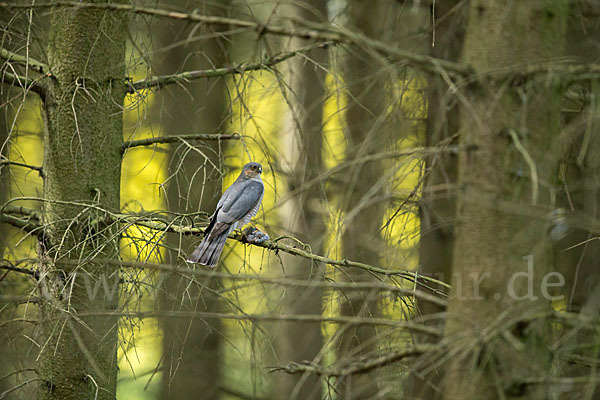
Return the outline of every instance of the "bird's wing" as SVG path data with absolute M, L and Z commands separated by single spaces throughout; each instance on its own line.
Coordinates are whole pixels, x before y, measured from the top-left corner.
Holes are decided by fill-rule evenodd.
M 212 233 L 212 229 L 213 229 L 217 221 L 217 217 L 224 204 L 227 203 L 230 198 L 232 193 L 235 189 L 235 186 L 237 182 L 236 180 L 232 185 L 230 185 L 222 195 L 218 202 L 214 212 L 209 217 L 209 225 L 205 228 L 204 233 L 205 237 Z
M 239 181 L 237 179 L 234 183 L 227 188 L 219 200 L 216 209 L 217 210 L 221 208 L 231 199 L 233 193 L 234 197 L 236 195 L 232 192 L 234 192 Z M 216 216 L 217 212 L 215 212 Z
M 235 186 L 223 203 L 217 215 L 217 222 L 232 224 L 240 220 L 255 208 L 260 201 L 261 201 L 264 189 L 262 182 L 248 180 L 234 183 Z

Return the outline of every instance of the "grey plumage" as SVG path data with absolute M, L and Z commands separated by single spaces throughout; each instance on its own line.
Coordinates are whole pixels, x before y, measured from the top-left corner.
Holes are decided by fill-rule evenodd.
M 204 239 L 188 258 L 188 262 L 201 264 L 213 267 L 217 264 L 228 236 L 233 230 L 246 224 L 257 214 L 264 194 L 264 186 L 260 176 L 263 167 L 258 163 L 252 162 L 245 165 L 242 171 L 234 183 L 224 193 L 218 203 L 215 211 L 211 217 L 211 221 L 205 231 Z

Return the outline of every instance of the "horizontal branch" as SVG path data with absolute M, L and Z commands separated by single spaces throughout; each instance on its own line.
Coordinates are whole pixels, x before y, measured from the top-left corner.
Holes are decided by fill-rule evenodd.
M 313 373 L 320 376 L 331 377 L 339 377 L 370 372 L 374 369 L 383 367 L 390 364 L 401 360 L 405 358 L 417 356 L 421 355 L 430 349 L 432 346 L 419 346 L 405 350 L 393 352 L 374 358 L 361 361 L 355 361 L 345 367 L 336 369 L 328 368 L 323 368 L 322 366 L 306 363 L 302 364 L 294 362 L 290 362 L 284 367 L 276 367 L 271 369 L 271 372 L 281 371 L 290 374 L 309 373 Z
M 286 27 L 239 19 L 216 16 L 204 15 L 195 12 L 189 13 L 163 9 L 124 4 L 106 3 L 86 3 L 74 1 L 57 1 L 50 3 L 25 5 L 27 4 L 1 2 L 0 7 L 15 8 L 39 8 L 72 7 L 132 13 L 216 26 L 230 26 L 255 31 L 259 35 L 267 34 L 316 40 L 329 43 L 351 45 L 361 48 L 370 48 L 390 59 L 421 67 L 425 71 L 436 74 L 442 73 L 471 80 L 476 74 L 469 66 L 401 49 L 384 42 L 370 38 L 362 33 L 346 29 L 333 27 L 329 24 L 317 24 L 304 21 L 294 21 L 305 25 L 300 27 Z M 596 79 L 600 76 L 600 65 L 569 64 L 560 59 L 558 62 L 549 61 L 550 68 L 543 64 L 514 66 L 505 70 L 486 71 L 475 76 L 479 81 L 483 81 L 488 77 L 512 77 L 529 76 L 537 74 L 556 74 L 569 75 L 573 81 Z M 257 63 L 244 68 L 235 66 L 211 70 L 186 72 L 179 74 L 151 78 L 135 82 L 129 87 L 130 92 L 138 89 L 161 86 L 167 84 L 205 77 L 225 75 L 254 68 L 259 69 L 265 68 L 265 63 Z
M 123 268 L 134 268 L 147 269 L 178 274 L 182 276 L 190 276 L 206 278 L 217 278 L 238 281 L 256 280 L 262 283 L 271 284 L 282 286 L 321 288 L 336 290 L 373 290 L 389 292 L 408 297 L 413 297 L 436 304 L 443 307 L 447 305 L 446 300 L 417 289 L 409 289 L 383 283 L 373 282 L 352 282 L 312 281 L 248 274 L 230 274 L 217 271 L 213 269 L 193 269 L 167 264 L 160 264 L 136 261 L 129 261 L 109 259 L 93 259 L 94 263 L 113 265 Z M 63 260 L 62 263 L 70 265 L 79 265 L 86 262 L 85 260 Z M 39 263 L 40 259 L 27 259 L 20 262 L 32 262 Z
M 130 148 L 142 146 L 148 146 L 157 144 L 161 144 L 190 141 L 209 141 L 232 140 L 237 140 L 241 139 L 241 135 L 234 133 L 232 134 L 200 134 L 178 135 L 172 135 L 160 137 L 142 139 L 124 142 L 122 146 L 122 152 L 124 152 Z
M 30 90 L 45 98 L 46 92 L 46 86 L 38 79 L 33 79 L 29 77 L 25 77 L 14 74 L 3 70 L 0 74 L 0 82 L 4 84 L 10 85 L 18 88 L 22 88 L 26 90 Z
M 430 72 L 438 74 L 442 70 L 451 75 L 467 76 L 472 74 L 471 68 L 449 61 L 396 48 L 383 42 L 372 39 L 363 34 L 353 31 L 337 29 L 333 28 L 329 25 L 305 27 L 285 27 L 238 19 L 204 15 L 196 13 L 185 13 L 176 11 L 123 4 L 105 3 L 84 3 L 73 1 L 57 1 L 52 3 L 26 5 L 11 3 L 0 3 L 0 6 L 12 8 L 34 8 L 73 7 L 126 12 L 157 17 L 161 17 L 218 26 L 229 26 L 248 29 L 250 31 L 255 31 L 259 35 L 268 34 L 317 40 L 343 44 L 354 45 L 360 47 L 368 46 L 380 53 L 411 64 L 418 65 Z
M 527 79 L 534 78 L 539 75 L 545 79 L 549 76 L 556 75 L 571 82 L 596 79 L 600 77 L 600 64 L 596 63 L 576 63 L 570 60 L 566 60 L 563 58 L 551 59 L 540 62 L 511 65 L 503 68 L 494 68 L 478 74 L 477 79 L 484 81 L 491 79 L 507 79 L 518 82 Z
M 128 94 L 140 90 L 154 88 L 161 88 L 168 85 L 176 83 L 185 83 L 195 79 L 215 77 L 220 77 L 233 74 L 242 74 L 249 71 L 265 70 L 293 57 L 317 48 L 323 48 L 332 43 L 321 43 L 317 45 L 307 46 L 297 50 L 289 52 L 283 52 L 276 55 L 261 62 L 253 63 L 246 63 L 227 67 L 210 69 L 204 70 L 188 71 L 176 74 L 151 77 L 136 81 L 130 84 L 127 89 Z
M 415 283 L 417 279 L 417 274 L 411 271 L 405 270 L 396 270 L 386 269 L 368 264 L 345 259 L 339 260 L 333 259 L 325 256 L 314 254 L 308 251 L 303 250 L 296 246 L 292 246 L 279 243 L 277 239 L 266 241 L 262 243 L 252 243 L 252 245 L 275 251 L 280 251 L 307 259 L 333 266 L 348 267 L 356 268 L 382 275 L 389 276 L 397 276 Z M 418 275 L 418 279 L 434 283 L 446 288 L 451 288 L 447 283 L 429 277 Z M 233 232 L 229 237 L 246 244 L 243 236 L 240 232 Z M 436 292 L 445 296 L 444 292 Z
M 44 233 L 42 228 L 40 224 L 36 220 L 27 218 L 23 219 L 16 217 L 15 216 L 5 212 L 1 212 L 0 215 L 0 223 L 5 223 L 11 225 L 24 231 L 25 232 L 35 235 L 39 240 L 44 240 Z
M 49 66 L 46 64 L 36 60 L 29 56 L 24 56 L 6 49 L 4 48 L 0 48 L 0 58 L 16 63 L 22 64 L 35 71 L 41 73 L 49 73 Z
M 37 275 L 36 271 L 30 270 L 31 269 L 22 268 L 18 267 L 11 263 L 6 260 L 0 260 L 0 270 L 3 270 L 15 272 L 35 277 Z
M 39 175 L 42 179 L 44 176 L 42 167 L 36 166 L 31 165 L 23 163 L 7 160 L 0 160 L 0 167 L 4 166 L 5 165 L 11 165 L 30 169 L 38 172 Z
M 87 3 L 75 1 L 56 1 L 51 3 L 29 4 L 0 2 L 0 7 L 24 9 L 37 8 L 73 7 L 132 13 L 216 26 L 235 27 L 255 31 L 259 35 L 267 34 L 316 40 L 336 44 L 352 45 L 361 48 L 370 48 L 391 59 L 420 67 L 425 71 L 436 74 L 444 73 L 453 76 L 472 79 L 475 75 L 475 71 L 466 65 L 398 48 L 385 42 L 373 39 L 357 31 L 334 27 L 330 24 L 320 24 L 296 20 L 295 22 L 304 25 L 300 27 L 287 27 L 240 19 L 191 13 L 133 5 L 109 3 Z M 553 61 L 546 63 L 513 66 L 508 69 L 488 71 L 476 76 L 481 81 L 488 77 L 527 76 L 538 74 L 557 74 L 568 75 L 574 80 L 587 80 L 600 78 L 600 65 L 570 64 L 563 60 Z M 144 80 L 135 82 L 132 91 L 138 84 L 142 89 L 145 85 L 152 84 L 145 87 L 161 86 L 161 81 L 172 83 L 197 78 L 186 77 L 184 73 L 167 76 L 150 78 L 149 81 Z M 213 70 L 199 71 L 192 71 L 188 73 L 198 73 L 197 77 L 220 76 L 237 72 L 235 66 Z M 264 69 L 264 62 L 260 68 L 259 64 L 253 64 L 257 69 Z M 250 70 L 248 65 L 244 70 Z
M 345 316 L 326 316 L 314 314 L 235 314 L 214 312 L 192 311 L 175 311 L 123 312 L 116 311 L 114 312 L 81 312 L 76 314 L 77 317 L 116 316 L 123 318 L 137 318 L 141 319 L 150 318 L 187 318 L 210 319 L 219 319 L 245 321 L 258 322 L 262 321 L 266 322 L 279 321 L 323 323 L 336 323 L 354 325 L 376 325 L 398 327 L 434 336 L 441 336 L 441 331 L 435 328 L 418 323 L 380 318 L 373 318 Z
M 338 260 L 316 254 L 303 250 L 298 247 L 279 243 L 279 239 L 269 240 L 262 243 L 248 243 L 245 239 L 241 232 L 233 232 L 228 237 L 239 242 L 277 252 L 280 251 L 314 261 L 334 266 L 356 268 L 382 275 L 400 277 L 416 284 L 421 283 L 418 281 L 425 281 L 449 289 L 450 285 L 442 281 L 407 270 L 392 270 L 379 267 L 346 259 Z M 140 226 L 165 232 L 187 235 L 202 235 L 204 232 L 204 227 L 200 228 L 195 228 L 190 226 L 177 224 L 159 219 L 149 219 L 141 220 L 134 216 L 123 215 L 122 220 Z M 440 296 L 447 296 L 444 292 L 434 289 L 430 289 Z
M 228 237 L 236 241 L 276 252 L 280 251 L 314 261 L 334 266 L 356 268 L 381 275 L 398 277 L 416 284 L 427 282 L 449 289 L 450 285 L 442 281 L 407 270 L 392 270 L 346 259 L 338 260 L 309 252 L 298 247 L 279 243 L 282 238 L 266 241 L 262 243 L 248 243 L 240 232 L 234 232 Z M 96 208 L 106 213 L 102 221 L 92 221 L 91 224 L 98 224 L 125 223 L 144 227 L 163 232 L 199 236 L 203 234 L 205 227 L 195 227 L 187 225 L 183 225 L 159 217 L 139 216 L 128 214 L 112 213 L 102 209 L 96 205 L 89 205 L 69 202 L 69 204 Z M 28 220 L 29 225 L 36 227 L 31 229 L 42 232 L 41 225 Z M 0 217 L 15 218 L 8 213 L 5 206 L 4 211 L 0 211 Z M 436 289 L 429 289 L 439 295 L 446 298 L 446 293 Z

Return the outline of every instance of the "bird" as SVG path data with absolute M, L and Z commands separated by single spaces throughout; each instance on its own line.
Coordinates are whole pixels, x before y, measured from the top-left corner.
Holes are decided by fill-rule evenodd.
M 237 179 L 223 194 L 210 218 L 210 222 L 204 232 L 204 238 L 186 261 L 190 263 L 197 263 L 214 268 L 218 262 L 229 234 L 238 227 L 242 227 L 249 222 L 257 213 L 261 204 L 264 192 L 264 185 L 261 178 L 262 166 L 256 162 L 250 162 L 245 165 Z

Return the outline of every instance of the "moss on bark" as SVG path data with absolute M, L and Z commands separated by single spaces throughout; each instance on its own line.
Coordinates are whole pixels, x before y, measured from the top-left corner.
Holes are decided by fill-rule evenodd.
M 64 7 L 53 9 L 50 25 L 48 60 L 55 77 L 45 102 L 44 195 L 43 221 L 47 229 L 48 247 L 41 251 L 55 263 L 43 267 L 45 274 L 40 283 L 41 297 L 45 300 L 39 308 L 44 340 L 39 359 L 38 373 L 41 380 L 38 392 L 39 399 L 113 399 L 116 393 L 118 330 L 118 316 L 76 317 L 81 312 L 109 313 L 118 308 L 119 273 L 114 267 L 93 262 L 96 257 L 117 258 L 119 254 L 117 229 L 113 227 L 90 227 L 86 222 L 95 218 L 95 209 L 75 204 L 97 204 L 105 208 L 118 210 L 120 206 L 120 180 L 122 132 L 122 106 L 125 90 L 124 75 L 126 24 L 124 14 L 95 10 Z M 66 259 L 80 261 L 78 266 L 61 262 Z
M 542 375 L 549 369 L 550 357 L 546 345 L 548 325 L 543 322 L 529 323 L 520 318 L 532 315 L 536 310 L 549 308 L 549 303 L 540 292 L 543 277 L 552 269 L 552 262 L 546 216 L 553 207 L 558 161 L 556 141 L 560 128 L 561 88 L 551 79 L 517 82 L 509 80 L 480 82 L 479 88 L 470 91 L 462 110 L 461 137 L 462 143 L 472 149 L 461 156 L 459 167 L 460 194 L 458 211 L 459 219 L 453 265 L 453 295 L 449 302 L 445 336 L 462 335 L 455 348 L 464 350 L 451 360 L 444 388 L 444 399 L 515 397 L 534 399 L 545 399 L 544 387 L 520 384 L 525 376 Z M 565 33 L 566 5 L 565 1 L 507 2 L 472 1 L 463 52 L 464 62 L 478 72 L 516 67 L 562 55 Z M 529 292 L 529 281 L 520 273 L 531 273 L 531 297 L 520 299 Z M 482 341 L 482 334 L 486 329 L 492 331 Z

